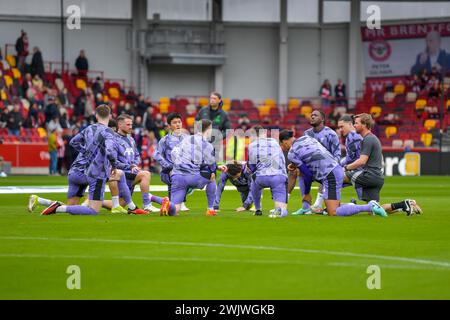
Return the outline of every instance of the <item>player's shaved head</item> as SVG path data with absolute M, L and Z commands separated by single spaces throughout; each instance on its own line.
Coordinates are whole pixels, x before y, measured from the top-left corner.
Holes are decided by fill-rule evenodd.
M 133 129 L 133 117 L 127 114 L 121 114 L 117 119 L 118 133 L 124 135 L 131 134 Z
M 311 126 L 316 127 L 322 126 L 325 122 L 325 113 L 321 110 L 315 110 L 311 113 L 310 124 Z
M 342 116 L 341 117 L 339 120 L 340 121 L 348 123 L 353 123 L 353 116 L 348 114 L 346 114 Z
M 96 115 L 101 119 L 106 120 L 104 119 L 109 119 L 109 118 L 111 111 L 110 107 L 108 105 L 104 104 L 100 105 L 95 109 L 95 111 Z
M 124 120 L 129 120 L 133 121 L 133 117 L 127 114 L 121 114 L 118 118 L 117 116 L 117 120 L 118 124 L 120 122 L 126 121 Z

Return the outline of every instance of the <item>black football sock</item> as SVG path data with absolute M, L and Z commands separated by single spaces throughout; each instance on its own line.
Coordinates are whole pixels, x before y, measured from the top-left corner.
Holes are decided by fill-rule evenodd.
M 391 202 L 391 206 L 392 210 L 395 210 L 402 209 L 404 212 L 407 208 L 407 206 L 405 201 L 400 201 L 402 202 L 392 203 Z

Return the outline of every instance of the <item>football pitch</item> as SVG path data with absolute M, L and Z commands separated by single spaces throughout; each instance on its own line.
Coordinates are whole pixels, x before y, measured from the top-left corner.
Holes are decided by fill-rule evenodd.
M 160 217 L 159 213 L 142 216 L 114 215 L 104 210 L 97 216 L 71 216 L 67 214 L 40 216 L 40 208 L 31 214 L 25 210 L 29 194 L 0 194 L 0 299 L 450 299 L 450 177 L 387 177 L 382 193 L 382 203 L 409 198 L 417 199 L 425 214 L 408 217 L 403 213 L 397 213 L 386 218 L 361 214 L 352 217 L 304 216 L 289 216 L 284 219 L 270 219 L 267 212 L 273 207 L 269 191 L 264 191 L 262 218 L 253 216 L 251 212 L 237 213 L 233 210 L 241 205 L 238 191 L 224 191 L 220 211 L 217 217 L 205 217 L 206 199 L 205 191 L 197 191 L 187 199 L 187 206 L 192 210 L 177 217 Z M 0 187 L 13 186 L 62 186 L 66 184 L 66 177 L 49 177 L 27 176 L 0 179 Z M 79 266 L 81 289 L 72 291 L 67 288 L 68 266 Z M 367 283 L 374 274 L 368 272 L 368 266 L 379 266 L 379 289 L 369 289 Z M 295 190 L 290 200 L 289 213 L 299 206 L 299 191 Z M 65 201 L 65 193 L 43 193 L 43 197 Z M 347 202 L 356 195 L 352 188 L 345 188 L 342 201 Z M 140 192 L 133 196 L 136 204 L 141 205 Z M 156 185 L 162 184 L 156 176 L 151 181 Z M 153 192 L 160 196 L 164 192 Z

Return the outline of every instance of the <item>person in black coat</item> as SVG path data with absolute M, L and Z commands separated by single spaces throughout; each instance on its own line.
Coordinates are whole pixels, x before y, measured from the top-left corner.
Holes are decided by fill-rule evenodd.
M 79 77 L 80 76 L 85 77 L 87 74 L 89 67 L 88 61 L 85 55 L 85 51 L 84 50 L 80 50 L 80 53 L 78 57 L 75 62 L 75 66 L 77 69 Z
M 40 51 L 38 47 L 34 47 L 33 50 L 33 54 L 31 64 L 31 73 L 33 77 L 37 74 L 42 79 L 44 79 L 44 72 L 45 74 L 44 68 L 44 64 L 41 51 Z

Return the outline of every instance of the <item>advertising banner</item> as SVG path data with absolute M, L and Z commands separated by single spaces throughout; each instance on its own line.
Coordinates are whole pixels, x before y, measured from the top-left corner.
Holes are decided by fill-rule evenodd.
M 376 90 L 378 85 L 390 82 L 394 84 L 403 80 L 406 76 L 420 72 L 425 69 L 429 73 L 434 66 L 441 73 L 450 70 L 450 22 L 441 22 L 437 23 L 408 24 L 400 25 L 391 25 L 383 26 L 379 29 L 370 29 L 366 27 L 361 28 L 364 55 L 365 74 L 367 81 L 367 86 L 372 86 L 368 89 Z

